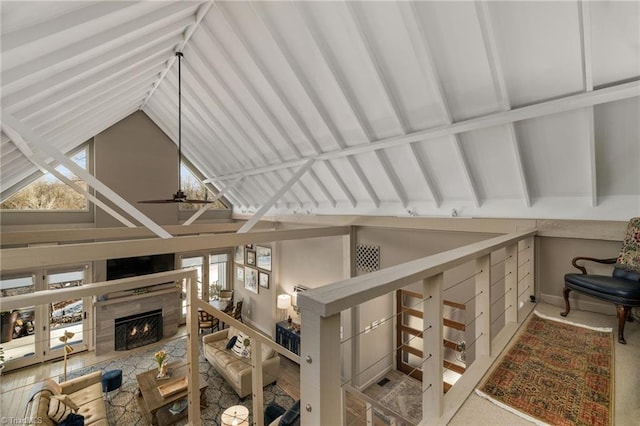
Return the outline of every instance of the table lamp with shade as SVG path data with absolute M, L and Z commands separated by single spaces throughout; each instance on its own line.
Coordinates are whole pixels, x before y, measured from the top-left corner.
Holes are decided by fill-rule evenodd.
M 291 305 L 291 296 L 288 294 L 279 294 L 277 298 L 277 308 L 283 311 L 283 320 L 286 319 L 286 313 Z

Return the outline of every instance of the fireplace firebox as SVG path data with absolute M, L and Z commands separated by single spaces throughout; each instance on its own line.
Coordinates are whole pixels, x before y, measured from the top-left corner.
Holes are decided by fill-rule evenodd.
M 160 340 L 163 336 L 163 322 L 162 309 L 159 309 L 143 313 L 115 319 L 115 350 L 120 351 L 132 349 L 154 343 Z

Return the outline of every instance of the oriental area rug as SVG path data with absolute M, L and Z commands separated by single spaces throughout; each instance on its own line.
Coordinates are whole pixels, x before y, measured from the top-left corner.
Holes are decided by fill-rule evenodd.
M 597 329 L 542 316 L 536 312 L 532 316 L 524 329 L 476 390 L 477 394 L 514 413 L 537 424 L 568 425 L 613 425 L 613 397 L 614 381 L 613 334 L 611 329 Z
M 154 358 L 154 353 L 160 349 L 164 349 L 168 355 L 168 361 L 182 360 L 186 359 L 186 338 L 180 338 L 160 345 L 149 345 L 148 349 L 120 358 L 98 363 L 89 367 L 82 368 L 72 371 L 68 375 L 68 380 L 97 370 L 106 371 L 114 369 L 122 369 L 123 379 L 121 388 L 109 393 L 106 403 L 108 422 L 110 426 L 145 426 L 146 422 L 139 411 L 135 395 L 137 387 L 136 375 L 158 367 Z M 250 395 L 242 401 L 226 381 L 204 357 L 200 347 L 199 366 L 200 376 L 205 379 L 208 385 L 206 392 L 208 406 L 201 409 L 201 419 L 203 425 L 219 426 L 222 413 L 226 408 L 235 405 L 242 405 L 248 408 L 250 414 L 249 423 L 253 424 L 252 400 Z M 283 407 L 288 408 L 292 406 L 294 401 L 285 391 L 276 384 L 270 384 L 263 389 L 264 406 L 273 401 Z M 174 423 L 178 426 L 189 424 L 185 419 Z M 201 346 L 202 341 L 198 339 Z

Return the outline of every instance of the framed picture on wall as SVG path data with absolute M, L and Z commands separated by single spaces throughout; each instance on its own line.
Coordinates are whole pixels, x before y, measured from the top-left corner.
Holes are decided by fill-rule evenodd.
M 242 281 L 244 281 L 244 267 L 240 266 L 236 266 L 236 279 Z
M 259 282 L 259 286 L 268 289 L 269 287 L 269 274 L 261 271 L 258 272 Z
M 256 246 L 257 264 L 258 268 L 270 271 L 272 270 L 272 251 L 270 247 Z
M 245 254 L 244 253 L 244 246 L 236 246 L 235 249 L 234 257 L 234 261 L 239 264 L 244 264 L 244 258 Z
M 244 276 L 244 285 L 245 289 L 254 293 L 258 294 L 258 273 L 257 269 L 245 267 Z
M 253 248 L 253 244 L 246 244 L 246 248 L 250 250 L 254 249 Z
M 251 266 L 256 266 L 256 251 L 254 250 L 246 250 L 246 265 Z

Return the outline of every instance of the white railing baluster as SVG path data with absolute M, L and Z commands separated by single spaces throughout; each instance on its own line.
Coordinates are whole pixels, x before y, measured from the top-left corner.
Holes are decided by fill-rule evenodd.
M 504 299 L 505 319 L 505 324 L 511 322 L 518 322 L 518 244 L 516 243 L 506 247 L 506 254 L 507 258 L 505 264 L 505 272 L 504 289 L 505 295 Z
M 343 402 L 341 389 L 340 313 L 324 317 L 313 311 L 302 314 L 301 353 L 300 383 L 301 395 L 301 425 L 342 425 Z
M 487 254 L 476 259 L 475 298 L 475 351 L 476 357 L 491 355 L 491 254 Z M 467 319 L 468 324 L 471 319 Z
M 423 315 L 423 345 L 422 350 L 425 361 L 422 367 L 423 374 L 422 378 L 423 402 L 422 407 L 423 419 L 437 420 L 442 414 L 443 408 L 443 375 L 442 371 L 443 361 L 443 302 L 442 292 L 444 277 L 442 272 L 423 280 L 423 291 L 424 299 L 422 303 Z

